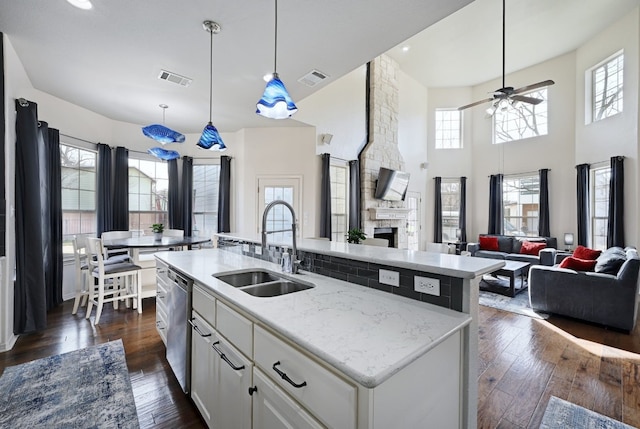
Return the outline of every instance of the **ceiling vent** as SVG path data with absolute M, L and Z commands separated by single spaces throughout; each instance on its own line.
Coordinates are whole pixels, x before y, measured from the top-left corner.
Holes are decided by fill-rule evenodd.
M 193 79 L 179 75 L 175 73 L 164 70 L 161 71 L 158 77 L 159 79 L 174 83 L 184 87 L 188 87 L 192 82 Z
M 319 71 L 314 69 L 299 79 L 298 81 L 310 87 L 314 86 L 321 82 L 329 76 Z

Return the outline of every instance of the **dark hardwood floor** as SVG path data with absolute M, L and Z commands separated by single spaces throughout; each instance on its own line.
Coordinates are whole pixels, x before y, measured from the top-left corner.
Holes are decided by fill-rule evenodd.
M 554 395 L 629 424 L 640 427 L 640 327 L 630 335 L 563 318 L 541 320 L 480 306 L 480 339 L 478 428 L 538 428 L 550 396 Z M 196 408 L 182 392 L 165 359 L 165 348 L 155 329 L 155 302 L 152 298 L 144 300 L 142 316 L 129 309 L 114 310 L 106 305 L 99 326 L 94 326 L 83 318 L 84 308 L 75 316 L 71 315 L 72 300 L 49 312 L 49 328 L 43 332 L 21 336 L 12 351 L 0 353 L 0 373 L 8 366 L 121 338 L 124 345 L 141 428 L 205 428 Z

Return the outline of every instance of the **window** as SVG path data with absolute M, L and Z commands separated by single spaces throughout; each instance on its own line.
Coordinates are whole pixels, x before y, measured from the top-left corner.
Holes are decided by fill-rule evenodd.
M 609 166 L 591 169 L 591 178 L 590 182 L 591 190 L 590 195 L 592 195 L 591 202 L 591 245 L 594 249 L 598 249 L 602 250 L 606 249 L 607 243 L 608 210 L 609 204 L 609 186 L 611 170 Z
M 435 149 L 455 149 L 462 148 L 462 131 L 461 124 L 462 112 L 454 109 L 436 109 L 435 114 Z
M 218 202 L 220 165 L 193 165 L 193 227 L 194 235 L 200 234 L 209 235 L 217 231 Z
M 458 179 L 442 179 L 441 186 L 442 214 L 442 238 L 443 242 L 455 242 L 457 239 L 456 231 L 459 227 L 460 193 L 460 183 Z
M 61 169 L 62 228 L 63 240 L 63 254 L 73 254 L 71 241 L 74 235 L 86 234 L 95 236 L 97 228 L 96 215 L 96 162 L 97 156 L 96 152 L 70 146 L 60 143 Z
M 539 195 L 540 191 L 539 174 L 505 178 L 503 184 L 503 202 L 504 220 L 503 233 L 507 235 L 532 236 L 538 236 L 539 216 Z
M 503 110 L 498 108 L 493 115 L 494 123 L 494 144 L 509 142 L 548 134 L 547 88 L 538 90 L 521 95 L 544 100 L 537 105 L 526 103 L 515 102 Z
M 298 217 L 297 222 L 297 238 L 304 227 L 300 215 L 302 212 L 300 202 L 300 190 L 302 181 L 302 177 L 265 177 L 263 178 L 258 178 L 258 192 L 259 204 L 258 211 L 259 215 L 258 222 L 258 232 L 262 232 L 262 219 L 265 208 L 271 202 L 275 200 L 282 200 L 288 203 L 294 208 L 295 212 Z M 290 211 L 284 205 L 276 205 L 269 212 L 266 219 L 266 231 L 276 231 L 291 230 L 292 219 Z M 268 243 L 272 243 L 286 244 L 292 242 L 292 233 L 289 231 L 270 233 L 267 238 Z
M 418 251 L 420 244 L 420 209 L 421 195 L 417 192 L 412 192 L 408 191 L 406 198 L 406 203 L 405 207 L 409 210 L 406 223 L 407 229 L 407 249 Z
M 346 239 L 346 235 L 348 228 L 348 205 L 347 201 L 348 189 L 348 170 L 346 165 L 342 165 L 330 164 L 330 171 L 331 195 L 331 219 L 332 241 L 337 241 L 344 242 Z
M 592 117 L 594 122 L 614 115 L 622 112 L 623 108 L 623 74 L 624 56 L 621 52 L 598 66 L 591 70 L 592 98 Z
M 167 210 L 168 190 L 168 168 L 165 162 L 142 159 L 129 158 L 129 230 L 151 234 L 151 225 L 155 223 L 168 224 Z

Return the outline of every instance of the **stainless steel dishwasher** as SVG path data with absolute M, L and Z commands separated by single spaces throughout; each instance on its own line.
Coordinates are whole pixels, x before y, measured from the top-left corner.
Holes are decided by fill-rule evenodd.
M 168 324 L 167 329 L 167 345 L 166 358 L 183 390 L 185 393 L 189 393 L 190 387 L 190 373 L 191 331 L 188 321 L 191 315 L 191 301 L 193 281 L 174 271 L 169 268 L 168 275 L 170 281 L 167 297 Z

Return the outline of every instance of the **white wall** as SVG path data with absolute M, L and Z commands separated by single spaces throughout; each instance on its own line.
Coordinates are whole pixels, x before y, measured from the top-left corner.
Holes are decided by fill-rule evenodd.
M 294 118 L 299 121 L 316 127 L 316 140 L 317 146 L 316 150 L 317 154 L 328 153 L 332 156 L 346 160 L 356 160 L 359 151 L 366 142 L 365 104 L 366 84 L 366 66 L 363 66 L 332 82 L 320 90 L 296 103 L 299 109 Z M 326 133 L 333 135 L 330 145 L 321 144 L 319 140 L 320 136 Z
M 506 84 L 516 88 L 548 79 L 554 80 L 556 85 L 548 86 L 549 112 L 548 135 L 540 136 L 496 145 L 492 144 L 492 119 L 485 117 L 486 106 L 471 107 L 467 112 L 473 118 L 472 143 L 473 168 L 470 180 L 473 184 L 473 192 L 468 193 L 468 202 L 472 208 L 470 231 L 467 238 L 471 240 L 479 234 L 487 231 L 488 223 L 488 199 L 489 175 L 501 173 L 507 175 L 531 172 L 535 173 L 540 169 L 547 168 L 551 170 L 549 174 L 550 222 L 551 236 L 560 237 L 565 232 L 575 232 L 576 213 L 574 143 L 575 81 L 575 54 L 570 53 L 506 76 Z M 487 94 L 501 87 L 501 78 L 473 88 L 472 100 L 486 98 Z
M 638 96 L 640 35 L 639 31 L 640 13 L 638 7 L 636 9 L 601 33 L 576 51 L 576 106 L 580 106 L 576 111 L 575 120 L 576 139 L 575 150 L 575 164 L 608 162 L 612 156 L 624 156 L 625 182 L 625 232 L 626 244 L 637 246 L 640 242 L 637 213 L 639 209 L 638 191 L 640 183 L 638 179 Z M 585 106 L 585 72 L 609 57 L 624 48 L 624 104 L 622 113 L 606 119 L 592 123 L 585 123 L 585 112 L 582 106 Z
M 319 206 L 320 192 L 319 178 L 320 166 L 320 159 L 315 150 L 316 143 L 315 129 L 311 127 L 298 127 L 296 128 L 253 128 L 243 130 L 244 161 L 245 167 L 242 171 L 242 176 L 237 178 L 240 191 L 239 197 L 242 201 L 243 209 L 238 211 L 237 222 L 237 231 L 244 234 L 255 235 L 258 231 L 259 221 L 262 215 L 258 212 L 257 189 L 257 178 L 263 177 L 302 176 L 302 213 L 297 213 L 300 229 L 300 233 L 302 237 L 318 236 L 319 226 L 316 214 Z
M 419 193 L 421 198 L 420 213 L 421 217 L 419 220 L 421 225 L 425 225 L 427 201 L 426 196 L 427 170 L 420 167 L 422 163 L 426 163 L 428 158 L 427 149 L 427 102 L 428 94 L 427 89 L 405 73 L 400 71 L 398 80 L 399 90 L 398 127 L 398 147 L 403 157 L 405 164 L 405 170 L 411 174 L 407 191 Z M 425 229 L 421 228 L 419 250 L 425 250 L 427 239 Z

